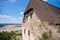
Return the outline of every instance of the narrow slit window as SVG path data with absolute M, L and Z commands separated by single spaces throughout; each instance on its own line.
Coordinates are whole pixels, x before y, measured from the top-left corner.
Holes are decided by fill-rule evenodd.
M 30 37 L 30 30 L 28 30 L 28 34 Z
M 24 35 L 26 32 L 24 28 L 24 30 Z

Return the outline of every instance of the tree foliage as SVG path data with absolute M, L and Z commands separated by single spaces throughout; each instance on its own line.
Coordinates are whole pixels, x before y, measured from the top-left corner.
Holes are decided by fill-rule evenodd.
M 16 33 L 12 31 L 11 33 L 5 32 L 0 32 L 0 40 L 16 40 Z

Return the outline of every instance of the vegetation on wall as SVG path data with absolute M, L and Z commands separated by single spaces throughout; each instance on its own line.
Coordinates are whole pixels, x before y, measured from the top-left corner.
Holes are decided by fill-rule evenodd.
M 50 29 L 48 32 L 44 32 L 42 35 L 42 38 L 38 37 L 39 39 L 40 40 L 51 40 L 52 31 L 51 33 Z

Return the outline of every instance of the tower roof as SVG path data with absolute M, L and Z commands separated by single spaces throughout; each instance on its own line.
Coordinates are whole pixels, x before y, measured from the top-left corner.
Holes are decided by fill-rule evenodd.
M 36 14 L 41 21 L 46 21 L 50 23 L 59 24 L 60 24 L 60 8 L 58 8 L 52 5 L 42 1 L 43 0 L 30 0 L 30 1 L 26 9 L 24 14 L 28 14 L 26 13 L 30 11 L 28 10 L 32 11 L 30 9 L 32 8 L 36 13 Z

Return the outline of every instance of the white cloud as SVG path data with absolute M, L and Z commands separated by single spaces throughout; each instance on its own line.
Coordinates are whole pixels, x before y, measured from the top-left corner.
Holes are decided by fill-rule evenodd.
M 46 2 L 49 0 L 42 0 Z
M 0 15 L 0 23 L 21 23 L 22 21 L 22 17 L 15 18 L 10 16 L 4 15 Z
M 20 13 L 22 16 L 24 12 L 20 12 Z
M 6 18 L 4 17 L 8 18 L 11 16 L 4 15 L 0 15 L 0 18 Z

